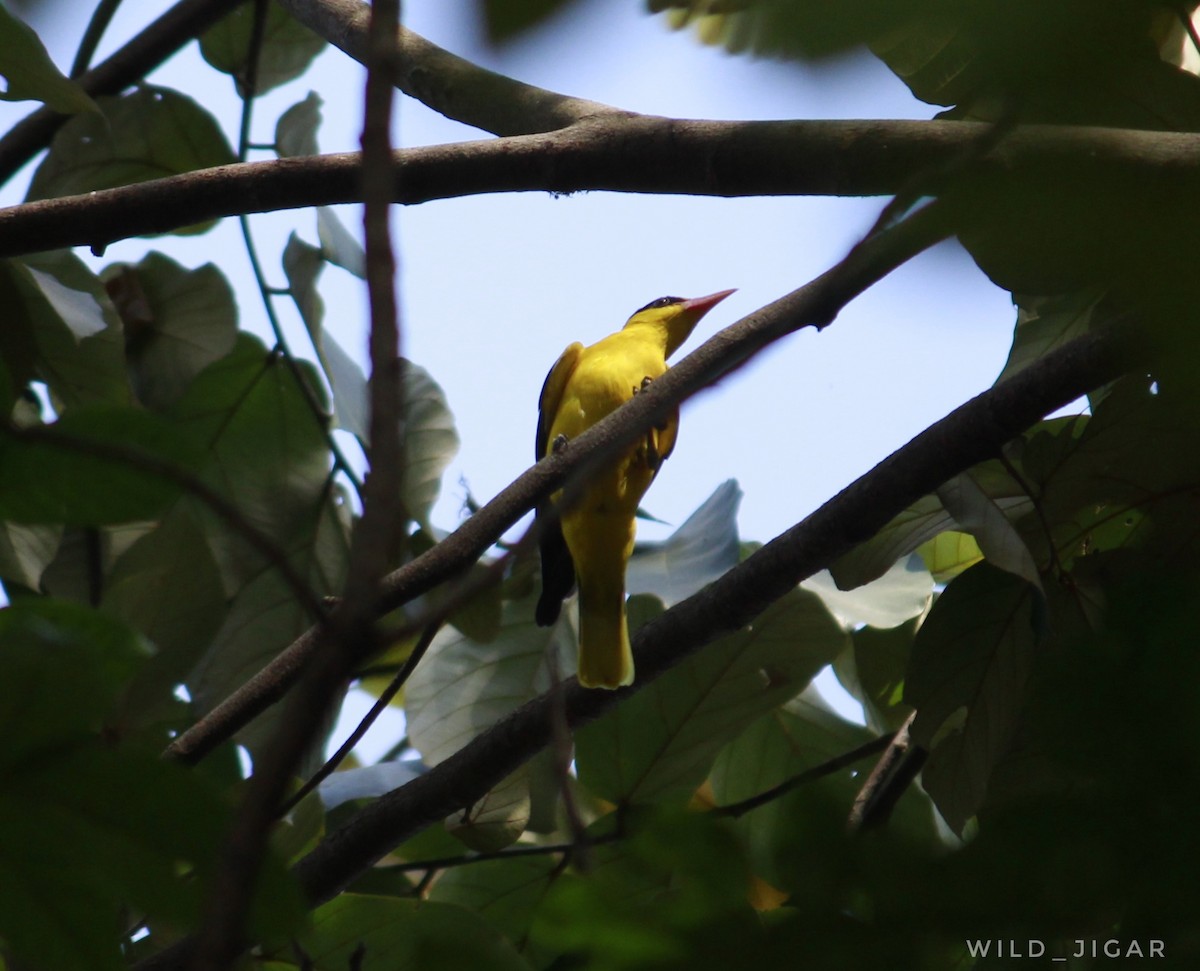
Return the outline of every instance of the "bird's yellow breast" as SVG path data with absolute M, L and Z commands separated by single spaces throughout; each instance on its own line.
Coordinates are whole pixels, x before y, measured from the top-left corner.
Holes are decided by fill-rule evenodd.
M 551 428 L 550 442 L 560 434 L 573 439 L 628 401 L 641 387 L 646 378 L 655 379 L 667 371 L 662 345 L 631 331 L 622 331 L 611 335 L 585 349 L 563 392 L 561 404 Z

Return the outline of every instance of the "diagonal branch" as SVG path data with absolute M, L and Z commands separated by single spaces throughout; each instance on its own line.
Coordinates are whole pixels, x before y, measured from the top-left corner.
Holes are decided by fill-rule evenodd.
M 805 326 L 825 326 L 853 298 L 947 233 L 943 215 L 934 205 L 855 248 L 845 259 L 815 280 L 714 335 L 626 405 L 560 450 L 530 468 L 439 544 L 383 579 L 379 612 L 390 612 L 462 572 L 480 557 L 520 516 L 598 456 L 613 453 L 631 444 L 680 403 L 725 376 L 767 345 Z M 164 755 L 194 763 L 285 694 L 318 641 L 315 628 L 302 635 L 224 702 L 172 742 Z
M 622 113 L 608 105 L 553 92 L 486 70 L 441 48 L 402 26 L 397 33 L 400 57 L 391 77 L 398 89 L 447 117 L 498 135 L 517 135 L 558 130 L 591 115 Z M 358 0 L 279 0 L 280 5 L 305 25 L 359 63 L 366 63 L 370 6 Z

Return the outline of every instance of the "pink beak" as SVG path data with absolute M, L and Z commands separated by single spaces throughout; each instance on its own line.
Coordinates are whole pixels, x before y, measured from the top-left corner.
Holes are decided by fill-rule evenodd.
M 699 317 L 711 310 L 717 303 L 736 292 L 734 288 L 706 296 L 688 299 L 682 303 L 682 308 L 686 311 L 695 312 Z

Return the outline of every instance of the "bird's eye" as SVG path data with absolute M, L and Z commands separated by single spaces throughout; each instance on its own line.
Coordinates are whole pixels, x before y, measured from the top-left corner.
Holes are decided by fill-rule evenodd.
M 637 311 L 639 313 L 646 310 L 664 308 L 679 303 L 683 302 L 683 298 L 674 296 L 663 296 L 649 303 Z

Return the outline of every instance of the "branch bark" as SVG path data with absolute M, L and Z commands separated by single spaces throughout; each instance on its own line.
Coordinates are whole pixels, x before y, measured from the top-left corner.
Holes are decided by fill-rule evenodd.
M 992 126 L 954 121 L 799 121 L 711 122 L 622 115 L 591 118 L 555 133 L 408 149 L 394 153 L 394 202 L 412 204 L 486 193 L 533 191 L 564 193 L 593 190 L 734 197 L 765 195 L 873 196 L 891 194 L 971 153 Z M 225 216 L 362 201 L 359 154 L 345 153 L 222 166 L 117 188 L 29 203 L 0 210 L 0 257 L 72 246 L 87 246 L 98 252 L 115 240 L 162 232 Z M 1103 177 L 1196 193 L 1200 179 L 1200 134 L 1056 126 L 1030 126 L 1015 131 L 970 165 L 972 172 L 1053 181 Z M 942 188 L 933 177 L 929 192 Z

